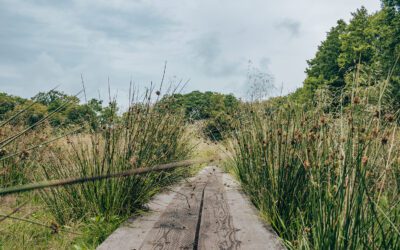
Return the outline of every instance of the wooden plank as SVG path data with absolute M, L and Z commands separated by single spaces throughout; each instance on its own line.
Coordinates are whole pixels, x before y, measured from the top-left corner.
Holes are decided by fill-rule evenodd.
M 240 241 L 237 240 L 236 233 L 237 229 L 235 229 L 229 207 L 226 200 L 226 195 L 224 187 L 222 183 L 222 178 L 221 171 L 217 168 L 214 167 L 212 172 L 209 174 L 208 183 L 205 189 L 203 204 L 203 210 L 201 216 L 201 225 L 199 235 L 199 249 L 209 250 L 210 249 L 240 249 Z
M 174 199 L 169 205 L 149 233 L 140 248 L 145 250 L 150 249 L 193 249 L 195 245 L 196 232 L 199 216 L 201 209 L 201 201 L 203 197 L 204 189 L 207 183 L 207 173 L 209 172 L 207 169 L 201 173 L 190 183 L 185 183 Z
M 264 249 L 285 249 L 281 241 L 272 229 L 259 218 L 258 212 L 243 192 L 237 182 L 228 174 L 221 171 L 215 167 L 206 167 L 199 174 L 187 181 L 180 184 L 180 188 L 175 187 L 169 192 L 164 192 L 160 194 L 149 204 L 152 212 L 135 218 L 131 219 L 109 237 L 98 249 L 126 249 L 135 250 L 142 249 L 146 250 L 151 249 L 247 249 L 253 250 Z
M 154 196 L 146 206 L 150 209 L 148 212 L 138 216 L 131 217 L 125 222 L 104 241 L 101 245 L 96 248 L 99 250 L 112 250 L 116 249 L 121 250 L 135 250 L 140 249 L 140 246 L 143 245 L 144 240 L 149 234 L 149 233 L 153 228 L 155 224 L 160 218 L 162 214 L 169 205 L 181 191 L 183 185 L 187 182 L 191 182 L 195 181 L 197 177 L 192 177 L 187 180 L 184 180 Z M 207 171 L 207 169 L 199 171 L 199 174 Z
M 177 194 L 173 191 L 178 191 L 180 188 L 175 187 L 169 191 L 161 193 L 155 196 L 147 205 L 150 211 L 141 215 L 130 218 L 124 223 L 104 241 L 101 245 L 96 248 L 99 250 L 127 250 L 138 249 L 143 242 L 143 238 L 147 235 L 161 215 L 164 210 Z
M 229 206 L 234 225 L 237 229 L 236 234 L 237 239 L 241 242 L 241 249 L 264 250 L 269 250 L 286 249 L 278 236 L 273 230 L 270 225 L 264 223 L 262 219 L 258 215 L 259 213 L 246 195 L 245 195 L 237 181 L 235 181 L 229 174 L 225 173 L 222 176 L 223 183 L 226 191 L 226 200 Z

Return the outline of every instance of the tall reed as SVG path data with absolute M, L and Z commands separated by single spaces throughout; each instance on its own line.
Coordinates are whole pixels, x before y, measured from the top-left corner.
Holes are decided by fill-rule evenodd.
M 72 137 L 68 140 L 68 149 L 54 154 L 51 163 L 42 168 L 46 179 L 60 179 L 72 177 L 81 177 L 108 174 L 140 167 L 148 167 L 158 164 L 185 159 L 191 151 L 187 141 L 184 126 L 183 114 L 170 114 L 165 106 L 163 110 L 155 109 L 155 105 L 150 98 L 161 93 L 149 90 L 144 96 L 142 101 L 132 101 L 129 110 L 120 117 L 116 115 L 111 115 L 104 121 L 101 129 L 86 136 Z M 110 219 L 113 215 L 126 216 L 142 205 L 156 192 L 164 185 L 182 176 L 186 170 L 173 170 L 160 173 L 151 173 L 140 177 L 136 176 L 99 181 L 43 191 L 42 196 L 59 223 L 64 224 L 70 221 L 100 215 Z M 110 102 L 110 114 L 116 114 L 116 107 L 114 102 Z
M 382 115 L 375 107 L 369 105 L 367 99 L 355 96 L 350 107 L 342 107 L 338 113 L 324 113 L 322 107 L 303 109 L 287 103 L 279 107 L 275 106 L 251 104 L 245 105 L 239 125 L 234 136 L 232 164 L 232 170 L 241 182 L 244 189 L 265 218 L 273 227 L 289 248 L 300 249 L 400 249 L 400 138 L 397 125 L 391 114 Z

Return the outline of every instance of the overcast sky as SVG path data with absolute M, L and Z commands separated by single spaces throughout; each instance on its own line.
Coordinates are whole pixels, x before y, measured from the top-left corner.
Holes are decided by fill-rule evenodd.
M 372 13 L 380 8 L 379 0 L 201 0 L 126 0 L 74 0 L 68 1 L 56 0 L 0 0 L 0 91 L 29 98 L 39 91 L 46 91 L 59 84 L 59 89 L 71 94 L 78 91 L 81 86 L 82 73 L 89 97 L 97 97 L 99 92 L 105 99 L 108 77 L 114 93 L 121 99 L 125 99 L 130 80 L 143 87 L 152 82 L 159 83 L 163 72 L 164 62 L 168 62 L 166 78 L 168 83 L 191 79 L 185 91 L 198 90 L 210 90 L 243 96 L 246 92 L 246 74 L 251 60 L 253 66 L 274 76 L 276 86 L 283 84 L 284 93 L 294 90 L 301 85 L 305 77 L 306 60 L 313 57 L 319 44 L 325 37 L 328 30 L 340 19 L 349 20 L 351 13 L 363 5 Z

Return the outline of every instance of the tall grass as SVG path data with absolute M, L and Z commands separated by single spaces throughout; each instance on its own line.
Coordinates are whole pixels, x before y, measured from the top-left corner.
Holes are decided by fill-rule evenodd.
M 132 101 L 129 110 L 120 117 L 112 114 L 104 121 L 101 129 L 86 136 L 68 138 L 68 148 L 54 154 L 50 163 L 43 167 L 43 172 L 46 179 L 60 179 L 72 177 L 80 177 L 109 174 L 139 167 L 148 167 L 158 164 L 186 159 L 191 151 L 187 141 L 184 126 L 183 114 L 169 114 L 166 107 L 162 110 L 154 108 L 155 104 L 151 101 L 151 97 L 161 94 L 157 92 L 147 91 L 142 101 Z M 61 224 L 95 216 L 102 216 L 107 219 L 116 216 L 126 216 L 130 214 L 142 205 L 156 192 L 164 185 L 179 178 L 184 174 L 185 170 L 175 170 L 166 172 L 147 174 L 141 177 L 135 176 L 99 181 L 43 191 L 42 196 L 47 205 L 57 220 Z M 116 113 L 116 107 L 114 102 L 110 102 L 110 114 Z
M 59 131 L 60 135 L 48 127 L 48 120 L 60 110 L 58 109 L 37 120 L 36 122 L 28 126 L 24 126 L 22 120 L 26 119 L 26 115 L 38 103 L 35 101 L 28 101 L 5 115 L 0 123 L 0 188 L 23 184 L 32 181 L 38 168 L 36 163 L 46 160 L 48 154 L 47 150 L 50 143 L 54 142 L 63 138 L 63 131 Z M 37 195 L 33 194 L 28 196 L 24 195 L 14 195 L 6 197 L 0 197 L 0 208 L 2 220 L 0 226 L 0 249 L 40 248 L 44 248 L 51 238 L 55 241 L 60 240 L 57 236 L 52 238 L 53 224 L 53 218 L 46 212 L 41 210 L 42 204 L 37 202 Z M 12 214 L 17 213 L 12 219 L 3 216 Z M 69 106 L 69 102 L 64 102 L 61 107 Z M 64 243 L 57 242 L 57 248 Z M 69 233 L 66 233 L 66 238 L 70 239 Z
M 0 124 L 0 186 L 5 187 L 17 185 L 38 180 L 58 179 L 104 175 L 140 167 L 149 167 L 164 163 L 186 159 L 192 151 L 182 115 L 178 111 L 172 115 L 168 113 L 168 106 L 153 101 L 154 97 L 158 100 L 161 92 L 149 90 L 142 97 L 142 101 L 138 101 L 138 94 L 131 98 L 129 111 L 119 115 L 115 100 L 110 100 L 110 104 L 98 117 L 101 127 L 95 130 L 84 124 L 69 132 L 52 128 L 48 124 L 49 115 L 43 118 L 28 128 L 21 126 L 17 128 L 18 121 L 33 104 L 22 109 Z M 94 248 L 136 209 L 141 207 L 146 201 L 162 187 L 188 174 L 188 169 L 178 169 L 132 177 L 129 177 L 46 190 L 28 195 L 12 195 L 1 199 L 1 210 L 7 215 L 20 200 L 31 202 L 19 213 L 28 218 L 25 222 L 8 220 L 3 222 L 0 229 L 0 248 L 40 247 L 65 248 L 75 247 Z M 78 232 L 73 235 L 70 231 Z M 37 241 L 43 243 L 38 245 Z
M 306 110 L 287 103 L 280 107 L 264 105 L 249 104 L 244 108 L 233 144 L 234 154 L 232 158 L 232 169 L 253 201 L 265 218 L 273 227 L 289 248 L 300 249 L 400 249 L 400 138 L 397 125 L 392 114 L 382 115 L 376 107 L 369 105 L 366 97 L 354 95 L 350 107 L 341 107 L 338 113 L 324 113 L 323 105 Z
M 60 110 L 59 108 L 41 118 L 36 122 L 28 126 L 22 125 L 20 119 L 32 108 L 38 103 L 34 101 L 23 104 L 16 110 L 7 114 L 4 120 L 0 121 L 0 187 L 6 187 L 26 183 L 32 177 L 35 168 L 34 163 L 35 161 L 45 155 L 43 152 L 38 153 L 39 149 L 43 149 L 51 142 L 62 138 L 62 136 L 50 139 L 50 137 L 54 135 L 47 125 L 48 120 Z M 69 106 L 69 102 L 65 102 L 60 106 L 63 107 Z

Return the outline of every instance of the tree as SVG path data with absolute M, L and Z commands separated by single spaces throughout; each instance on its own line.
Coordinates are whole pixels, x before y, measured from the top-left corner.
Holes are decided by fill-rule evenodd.
M 79 103 L 79 98 L 75 96 L 70 96 L 62 92 L 56 91 L 57 90 L 52 90 L 46 93 L 44 92 L 40 92 L 31 99 L 46 106 L 49 112 L 56 110 L 64 104 L 68 102 L 75 105 Z M 67 108 L 63 107 L 60 111 L 63 111 Z
M 40 103 L 36 103 L 28 109 L 25 115 L 26 125 L 30 126 L 34 125 L 42 119 L 47 114 L 47 110 L 46 106 L 45 106 Z
M 94 99 L 94 98 L 90 100 L 89 100 L 87 104 L 90 108 L 92 110 L 98 114 L 102 111 L 102 101 L 100 100 Z
M 308 61 L 308 66 L 306 70 L 307 76 L 302 87 L 290 96 L 290 99 L 300 103 L 310 102 L 314 97 L 318 89 L 323 88 L 329 90 L 333 101 L 332 106 L 334 107 L 340 104 L 346 105 L 347 102 L 339 103 L 339 94 L 344 93 L 344 100 L 348 100 L 348 96 L 351 90 L 355 87 L 361 87 L 373 85 L 386 80 L 389 74 L 390 85 L 388 89 L 388 99 L 391 99 L 390 104 L 394 110 L 400 109 L 399 93 L 400 87 L 400 61 L 398 61 L 400 54 L 400 0 L 388 0 L 382 2 L 382 10 L 370 15 L 364 7 L 362 7 L 352 14 L 352 18 L 348 24 L 341 20 L 328 32 L 326 40 L 321 43 L 314 58 Z M 357 79 L 355 79 L 355 72 L 357 72 Z M 353 87 L 353 82 L 358 84 Z
M 203 133 L 211 140 L 214 141 L 219 141 L 224 139 L 225 137 L 225 133 L 231 131 L 235 128 L 234 127 L 232 123 L 232 117 L 227 114 L 222 112 L 217 112 L 219 113 L 215 113 L 212 119 L 208 119 L 205 125 Z
M 327 34 L 326 40 L 321 43 L 316 54 L 315 58 L 307 61 L 309 67 L 306 69 L 307 77 L 305 81 L 305 85 L 309 85 L 312 92 L 321 85 L 328 85 L 332 87 L 342 87 L 345 85 L 344 80 L 344 76 L 345 70 L 339 66 L 339 62 L 338 61 L 341 54 L 341 49 L 342 43 L 340 38 L 346 30 L 347 24 L 343 20 L 339 20 L 336 26 L 332 28 Z
M 371 64 L 375 51 L 373 44 L 374 38 L 373 33 L 370 28 L 370 17 L 365 7 L 362 7 L 352 14 L 353 18 L 351 20 L 349 24 L 346 28 L 344 33 L 340 36 L 341 46 L 341 52 L 338 59 L 338 63 L 340 68 L 346 72 L 354 70 L 358 63 L 359 64 L 367 65 Z
M 69 106 L 65 113 L 66 113 L 66 123 L 69 124 L 89 124 L 92 129 L 97 129 L 99 125 L 99 117 L 102 113 L 103 109 L 101 105 L 102 103 L 103 102 L 96 99 L 91 99 L 87 104 L 77 105 L 73 105 Z M 105 117 L 109 114 L 104 114 L 103 118 L 105 119 Z
M 237 112 L 238 105 L 239 107 L 239 102 L 237 98 L 232 94 L 229 94 L 224 96 L 224 104 L 227 114 L 228 114 L 232 115 L 236 110 Z
M 118 117 L 118 109 L 117 102 L 115 101 L 113 101 L 109 103 L 109 105 L 101 110 L 99 118 L 100 119 L 100 123 L 103 124 L 112 125 L 119 120 Z
M 382 5 L 385 7 L 390 7 L 397 8 L 398 11 L 400 8 L 400 0 L 382 0 Z
M 174 94 L 170 96 L 164 96 L 156 106 L 159 112 L 184 112 L 186 120 L 191 122 L 201 120 L 205 120 L 204 134 L 212 140 L 219 140 L 223 139 L 223 134 L 233 129 L 231 122 L 233 116 L 239 105 L 239 102 L 235 96 L 231 94 L 226 95 L 208 91 L 203 93 L 199 91 L 194 91 L 187 94 Z
M 26 102 L 26 99 L 6 94 L 7 93 L 1 93 L 0 91 L 0 119 L 2 119 L 5 115 L 7 113 L 14 110 L 16 106 L 20 105 Z

